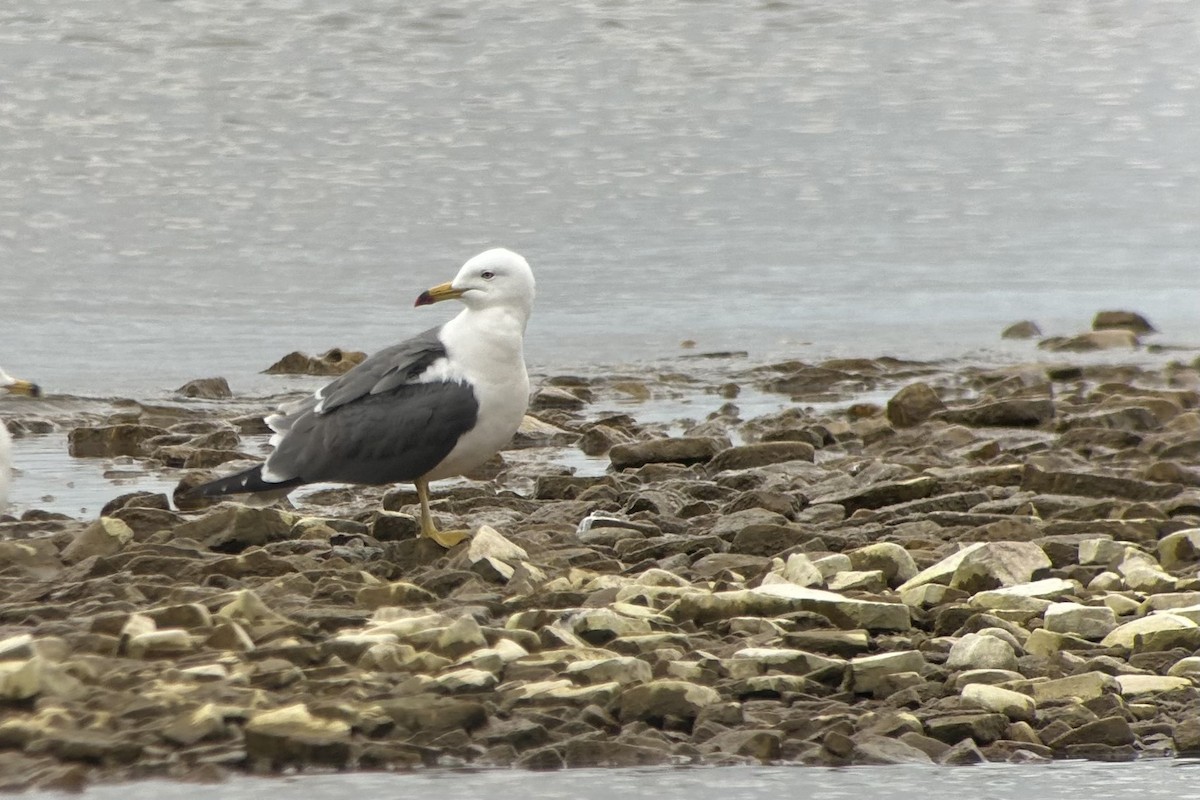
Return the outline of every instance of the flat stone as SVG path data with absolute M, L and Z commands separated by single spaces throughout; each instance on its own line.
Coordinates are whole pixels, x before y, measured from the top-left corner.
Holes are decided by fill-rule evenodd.
M 927 665 L 925 659 L 920 652 L 909 650 L 860 657 L 850 660 L 850 671 L 853 689 L 857 693 L 873 692 L 889 675 L 908 672 L 917 673 Z
M 778 441 L 751 444 L 728 448 L 717 453 L 707 465 L 708 472 L 713 475 L 726 470 L 742 470 L 755 468 L 777 463 L 793 461 L 815 461 L 815 448 L 809 443 L 797 441 Z
M 693 719 L 705 708 L 723 701 L 720 694 L 711 688 L 686 681 L 672 680 L 657 680 L 649 683 L 628 687 L 621 692 L 619 699 L 619 717 L 624 722 L 639 720 L 660 720 L 668 718 Z
M 1023 693 L 983 683 L 972 683 L 963 687 L 960 694 L 965 701 L 972 703 L 987 711 L 1003 714 L 1010 720 L 1030 722 L 1034 720 L 1037 706 L 1033 698 Z
M 999 713 L 978 712 L 955 714 L 926 720 L 926 730 L 929 736 L 943 742 L 953 745 L 965 739 L 970 739 L 978 744 L 987 744 L 1002 738 L 1007 730 L 1010 721 L 1006 715 Z
M 985 401 L 972 406 L 952 408 L 936 413 L 935 418 L 949 422 L 974 427 L 1036 427 L 1053 419 L 1055 413 L 1054 402 L 1048 398 L 1011 398 L 994 401 Z
M 663 612 L 677 621 L 691 620 L 700 624 L 734 617 L 755 616 L 776 617 L 799 611 L 808 611 L 823 615 L 843 629 L 864 629 L 874 631 L 905 631 L 912 627 L 908 607 L 899 603 L 889 603 L 848 598 L 832 592 L 796 586 L 788 583 L 767 584 L 751 589 L 712 593 L 691 593 L 683 596 Z
M 568 664 L 564 672 L 568 676 L 588 684 L 594 684 L 614 682 L 623 686 L 627 684 L 648 683 L 653 679 L 652 669 L 648 662 L 639 658 L 628 656 L 615 656 L 610 658 L 586 659 Z
M 1110 746 L 1130 745 L 1136 741 L 1136 737 L 1128 722 L 1123 716 L 1110 716 L 1085 723 L 1062 735 L 1053 739 L 1046 744 L 1055 750 L 1063 750 L 1069 746 L 1083 744 L 1100 744 Z
M 1182 690 L 1195 690 L 1195 684 L 1188 678 L 1180 676 L 1138 675 L 1116 675 L 1116 680 L 1121 694 L 1128 697 Z
M 888 401 L 886 409 L 887 418 L 891 424 L 898 428 L 911 427 L 925 421 L 935 413 L 945 410 L 946 406 L 931 386 L 925 383 L 917 382 L 904 387 Z
M 346 766 L 351 758 L 350 725 L 342 720 L 314 716 L 304 703 L 255 713 L 245 725 L 245 745 L 247 757 L 263 761 L 277 767 L 288 764 L 308 766 L 314 764 L 339 768 Z
M 945 665 L 948 670 L 981 669 L 1016 670 L 1018 666 L 1017 657 L 1012 645 L 1003 639 L 993 636 L 974 633 L 968 633 L 960 638 L 951 648 Z
M 1036 577 L 1037 573 L 1051 568 L 1052 563 L 1040 546 L 1030 542 L 987 542 L 981 547 L 972 551 L 960 560 L 949 582 L 951 587 L 973 592 L 1027 583 Z
M 1108 694 L 1119 692 L 1119 684 L 1113 676 L 1100 672 L 1092 671 L 1061 678 L 1042 681 L 1031 681 L 1025 686 L 1039 705 L 1051 701 L 1074 698 L 1080 702 L 1086 702 Z
M 85 527 L 62 552 L 63 560 L 69 563 L 76 563 L 90 556 L 107 556 L 119 552 L 134 538 L 134 533 L 127 523 L 113 517 L 103 516 Z
M 914 578 L 919 572 L 915 561 L 905 548 L 893 542 L 877 542 L 847 552 L 854 570 L 881 570 L 888 585 L 895 587 Z
M 1099 644 L 1105 647 L 1121 646 L 1132 650 L 1150 647 L 1154 649 L 1170 649 L 1178 644 L 1185 646 L 1193 642 L 1200 642 L 1200 625 L 1184 616 L 1167 613 L 1149 615 L 1120 625 L 1104 637 Z M 1187 648 L 1195 651 L 1200 643 Z
M 664 438 L 613 446 L 609 452 L 610 461 L 614 470 L 619 471 L 629 468 L 635 468 L 654 463 L 674 463 L 686 465 L 708 463 L 726 444 L 712 437 L 681 437 L 679 438 Z
M 1101 640 L 1117 627 L 1116 614 L 1107 606 L 1086 606 L 1073 602 L 1057 602 L 1050 605 L 1043 614 L 1045 629 L 1052 632 L 1067 633 L 1087 639 Z

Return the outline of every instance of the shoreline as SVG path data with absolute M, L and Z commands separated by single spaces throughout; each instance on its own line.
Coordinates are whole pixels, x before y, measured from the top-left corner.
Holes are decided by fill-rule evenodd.
M 53 788 L 153 777 L 208 781 L 287 768 L 384 769 L 473 766 L 545 769 L 594 766 L 1024 762 L 1066 757 L 1114 761 L 1199 752 L 1200 595 L 1200 358 L 1183 350 L 1153 364 L 1059 353 L 1052 364 L 981 365 L 875 358 L 765 364 L 695 356 L 620 376 L 549 376 L 541 382 L 516 448 L 469 480 L 435 485 L 434 512 L 445 522 L 488 528 L 448 554 L 414 539 L 412 489 L 323 488 L 301 495 L 299 510 L 227 505 L 181 513 L 163 493 L 111 495 L 101 518 L 73 519 L 34 511 L 0 525 L 0 787 Z M 168 480 L 242 456 L 260 457 L 263 432 L 246 408 L 263 397 L 71 407 L 50 425 L 112 468 Z

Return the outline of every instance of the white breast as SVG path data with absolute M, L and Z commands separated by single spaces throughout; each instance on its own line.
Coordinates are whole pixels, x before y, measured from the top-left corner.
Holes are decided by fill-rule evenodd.
M 435 363 L 422 379 L 445 380 L 463 380 L 471 384 L 479 407 L 475 427 L 462 436 L 451 453 L 425 477 L 432 480 L 459 475 L 476 467 L 510 442 L 521 422 L 528 405 L 529 382 L 523 356 L 524 321 L 501 309 L 472 310 L 468 309 L 443 326 L 439 336 L 447 349 L 449 361 Z

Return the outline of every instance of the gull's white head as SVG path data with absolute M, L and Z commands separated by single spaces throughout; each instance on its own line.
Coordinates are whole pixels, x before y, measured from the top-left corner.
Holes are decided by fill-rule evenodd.
M 452 281 L 432 288 L 421 294 L 414 305 L 421 306 L 448 299 L 459 299 L 471 309 L 502 307 L 510 309 L 526 320 L 530 315 L 535 295 L 535 280 L 530 266 L 522 256 L 503 248 L 495 248 L 484 252 L 467 261 Z
M 29 381 L 15 378 L 9 375 L 2 369 L 0 369 L 0 394 L 6 393 L 28 395 L 26 396 L 36 397 L 40 395 L 40 388 L 35 384 Z

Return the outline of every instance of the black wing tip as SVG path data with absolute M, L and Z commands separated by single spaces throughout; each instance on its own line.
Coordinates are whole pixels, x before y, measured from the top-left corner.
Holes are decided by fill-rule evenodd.
M 176 497 L 183 500 L 196 500 L 234 494 L 254 493 L 279 490 L 300 485 L 304 482 L 299 479 L 277 482 L 266 481 L 262 477 L 263 464 L 259 464 L 244 471 L 220 478 L 177 492 Z

